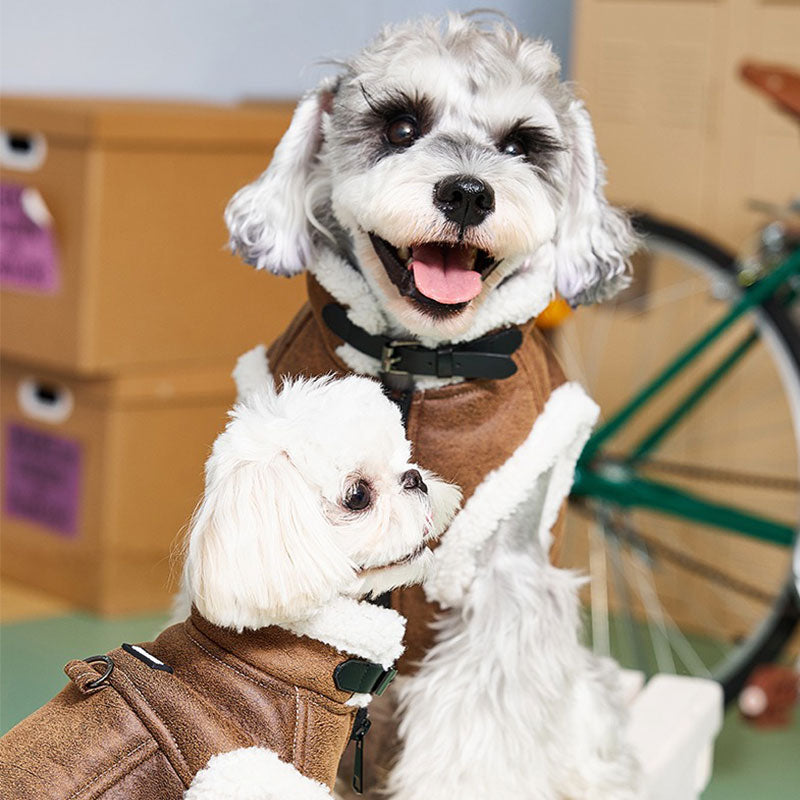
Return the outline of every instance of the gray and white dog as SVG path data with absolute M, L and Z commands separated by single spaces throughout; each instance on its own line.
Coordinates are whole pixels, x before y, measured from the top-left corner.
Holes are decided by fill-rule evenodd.
M 472 341 L 495 329 L 524 324 L 543 310 L 557 291 L 573 304 L 601 300 L 625 285 L 634 239 L 626 216 L 608 204 L 603 194 L 604 176 L 587 111 L 559 76 L 560 64 L 547 43 L 526 38 L 509 25 L 476 16 L 453 15 L 391 27 L 302 100 L 267 172 L 233 198 L 226 213 L 233 248 L 252 265 L 285 276 L 307 270 L 346 309 L 351 321 L 369 333 L 414 339 L 426 346 Z M 487 472 L 444 536 L 425 594 L 444 609 L 437 623 L 437 642 L 416 674 L 399 683 L 400 752 L 385 789 L 396 800 L 471 798 L 601 798 L 611 800 L 637 797 L 637 767 L 626 743 L 615 666 L 592 655 L 579 644 L 578 577 L 548 563 L 551 531 L 572 479 L 575 463 L 598 411 L 576 383 L 556 387 L 522 444 L 497 468 Z M 235 374 L 243 392 L 270 378 L 263 347 L 243 356 Z M 355 373 L 379 375 L 379 361 L 344 343 L 335 353 Z M 415 390 L 432 390 L 461 379 L 414 376 Z

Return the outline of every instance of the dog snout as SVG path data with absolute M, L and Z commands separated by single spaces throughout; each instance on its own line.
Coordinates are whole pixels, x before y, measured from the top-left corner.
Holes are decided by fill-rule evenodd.
M 403 489 L 408 490 L 418 490 L 426 494 L 428 490 L 420 473 L 417 469 L 410 469 L 401 475 L 401 481 Z
M 434 188 L 434 203 L 445 216 L 449 220 L 463 227 L 480 225 L 495 208 L 495 196 L 492 187 L 475 176 L 465 175 L 458 175 L 445 178 L 438 182 Z

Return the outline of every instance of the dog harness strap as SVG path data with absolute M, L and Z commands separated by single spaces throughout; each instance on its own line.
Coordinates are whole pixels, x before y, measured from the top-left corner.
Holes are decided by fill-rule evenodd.
M 71 660 L 64 666 L 64 671 L 81 693 L 85 695 L 98 691 L 109 685 L 108 681 L 114 669 L 114 661 L 107 655 L 96 655 L 80 660 Z M 105 668 L 101 675 L 92 665 L 97 663 L 102 663 Z
M 366 694 L 381 695 L 388 687 L 398 671 L 392 668 L 386 670 L 379 664 L 358 659 L 350 659 L 337 666 L 334 670 L 334 684 L 342 691 Z
M 509 328 L 473 341 L 436 349 L 426 348 L 413 340 L 395 340 L 385 336 L 371 334 L 353 323 L 348 317 L 344 307 L 331 302 L 322 309 L 322 317 L 329 329 L 337 336 L 361 352 L 380 361 L 382 373 L 429 375 L 446 378 L 455 376 L 469 378 L 500 379 L 509 377 L 517 371 L 517 367 L 511 356 L 520 346 L 523 338 L 519 328 Z

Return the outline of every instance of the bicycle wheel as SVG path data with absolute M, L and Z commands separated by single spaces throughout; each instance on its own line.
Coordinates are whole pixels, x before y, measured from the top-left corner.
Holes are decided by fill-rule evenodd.
M 800 554 L 796 531 L 800 517 L 800 338 L 785 291 L 746 312 L 697 359 L 669 380 L 668 385 L 593 454 L 590 468 L 611 477 L 616 469 L 655 482 L 677 496 L 685 493 L 780 525 L 786 532 L 782 545 L 754 537 L 715 519 L 713 524 L 668 509 L 616 503 L 579 486 L 571 498 L 560 565 L 588 571 L 590 578 L 584 593 L 594 649 L 646 673 L 673 672 L 713 677 L 722 683 L 727 701 L 737 695 L 754 664 L 773 659 L 787 645 L 800 615 L 797 584 L 792 563 Z M 708 240 L 643 214 L 634 219 L 645 245 L 634 261 L 634 284 L 611 302 L 580 310 L 556 330 L 555 343 L 569 377 L 581 380 L 602 408 L 601 424 L 731 308 L 741 295 L 733 256 Z M 654 420 L 672 420 L 659 429 Z

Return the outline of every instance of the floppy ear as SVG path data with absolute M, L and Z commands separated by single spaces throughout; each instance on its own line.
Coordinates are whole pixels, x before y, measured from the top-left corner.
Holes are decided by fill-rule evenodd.
M 244 261 L 259 269 L 266 269 L 278 275 L 291 276 L 302 272 L 310 256 L 311 244 L 307 204 L 307 190 L 322 141 L 322 114 L 329 111 L 335 89 L 335 79 L 326 79 L 319 87 L 303 97 L 296 108 L 290 126 L 282 138 L 266 171 L 255 181 L 239 190 L 230 201 L 224 214 L 230 237 L 230 246 Z
M 597 152 L 594 134 L 588 112 L 580 101 L 573 99 L 568 112 L 572 140 L 568 149 L 571 154 L 571 162 L 568 169 L 568 187 L 555 239 L 556 281 L 559 292 L 570 304 L 588 303 L 607 299 L 629 283 L 629 258 L 636 246 L 636 239 L 627 216 L 621 211 L 610 206 L 604 195 L 605 168 Z
M 215 624 L 242 630 L 301 618 L 313 609 L 329 601 L 353 575 L 353 565 L 334 543 L 330 524 L 323 515 L 320 498 L 306 483 L 284 453 L 278 454 L 268 464 L 232 458 L 223 441 L 223 448 L 216 447 L 208 463 L 206 493 L 191 522 L 184 580 L 191 599 L 202 615 Z

